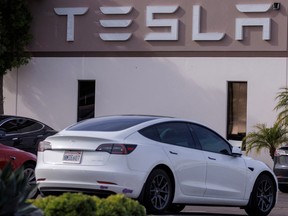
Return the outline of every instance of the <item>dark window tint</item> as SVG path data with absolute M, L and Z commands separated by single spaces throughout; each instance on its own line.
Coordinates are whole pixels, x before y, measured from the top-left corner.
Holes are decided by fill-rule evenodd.
M 6 122 L 1 125 L 0 129 L 4 131 L 8 134 L 13 134 L 18 132 L 17 122 L 14 118 L 14 120 L 10 120 Z
M 7 115 L 0 115 L 0 121 L 2 121 L 6 119 L 11 118 L 11 116 Z
M 75 125 L 68 128 L 68 130 L 79 131 L 118 131 L 123 130 L 141 123 L 154 119 L 153 117 L 143 117 L 123 116 L 119 116 L 117 117 L 105 117 L 89 119 L 78 123 Z
M 21 133 L 32 132 L 40 130 L 45 126 L 37 122 L 27 119 L 19 119 L 18 122 L 18 132 Z
M 23 133 L 30 132 L 34 132 L 39 130 L 43 128 L 45 126 L 41 124 L 32 120 L 27 119 L 23 118 L 20 119 L 16 119 L 10 120 L 4 123 L 0 128 L 0 129 L 4 131 L 8 134 Z
M 95 116 L 95 80 L 80 80 L 82 81 L 78 81 L 78 111 L 77 120 L 80 121 L 85 119 L 92 118 Z
M 145 137 L 152 140 L 159 142 L 161 142 L 160 135 L 157 129 L 156 125 L 152 125 L 154 126 L 150 126 L 146 128 L 140 130 L 139 133 Z
M 195 133 L 198 139 L 203 150 L 206 151 L 224 154 L 231 154 L 231 148 L 229 144 L 221 137 L 217 134 L 209 129 L 205 127 L 198 125 L 194 124 L 196 125 L 192 125 L 193 132 Z
M 192 136 L 186 123 L 174 122 L 169 122 L 167 123 L 163 123 L 148 127 L 139 131 L 139 133 L 148 138 L 156 141 L 185 147 L 194 147 L 195 149 L 195 145 L 193 141 Z
M 247 82 L 228 82 L 228 103 L 227 124 L 227 139 L 236 140 L 242 141 L 241 140 L 246 136 L 246 132 L 247 110 Z

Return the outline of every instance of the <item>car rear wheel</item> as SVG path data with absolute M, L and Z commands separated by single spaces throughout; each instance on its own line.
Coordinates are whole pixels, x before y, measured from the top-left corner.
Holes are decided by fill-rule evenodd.
M 35 165 L 31 164 L 25 164 L 24 167 L 24 173 L 28 181 L 29 188 L 30 187 L 35 187 L 36 185 L 35 169 Z M 38 189 L 36 188 L 34 188 L 31 192 L 29 196 L 30 199 L 33 199 L 37 197 L 38 195 Z
M 245 211 L 251 216 L 267 216 L 275 205 L 276 197 L 276 189 L 273 181 L 272 178 L 267 175 L 263 174 L 263 175 L 259 176 L 256 181 L 253 190 L 251 194 L 250 199 L 248 206 L 246 206 Z
M 278 185 L 280 191 L 284 193 L 288 193 L 288 185 Z
M 163 170 L 159 169 L 154 169 L 151 173 L 148 178 L 145 185 L 144 198 L 144 204 L 146 208 L 148 213 L 159 214 L 165 212 L 171 204 L 173 197 L 173 193 L 172 184 L 170 178 L 167 173 Z

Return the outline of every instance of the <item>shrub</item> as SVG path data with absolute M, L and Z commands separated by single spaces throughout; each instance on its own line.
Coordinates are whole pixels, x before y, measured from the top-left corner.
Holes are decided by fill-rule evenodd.
M 65 193 L 62 195 L 57 197 L 55 196 L 49 196 L 45 198 L 41 199 L 38 199 L 33 202 L 34 205 L 39 208 L 43 211 L 45 216 L 64 216 L 62 215 L 69 216 L 90 216 L 95 215 L 96 208 L 95 201 L 94 199 L 93 199 L 89 196 L 78 193 L 74 194 L 69 193 Z
M 142 216 L 146 215 L 145 208 L 136 201 L 129 198 L 123 195 L 114 195 L 110 196 L 106 199 L 101 199 L 95 196 L 91 196 L 78 193 L 66 193 L 58 197 L 54 196 L 50 196 L 32 201 L 34 205 L 43 211 L 45 216 L 63 216 L 61 215 L 70 216 L 79 216 L 83 215 L 88 216 L 92 215 L 97 216 Z
M 122 194 L 116 194 L 118 195 L 113 195 L 108 197 L 107 199 L 103 199 L 97 202 L 97 207 L 96 216 L 107 216 L 105 215 L 114 216 L 142 216 L 146 215 L 146 211 L 145 208 L 136 201 L 129 198 Z
M 34 206 L 26 202 L 27 199 L 31 191 L 37 189 L 36 186 L 29 187 L 28 181 L 24 173 L 23 167 L 20 168 L 14 171 L 12 166 L 9 162 L 0 172 L 0 215 L 23 215 L 31 213 L 38 210 Z

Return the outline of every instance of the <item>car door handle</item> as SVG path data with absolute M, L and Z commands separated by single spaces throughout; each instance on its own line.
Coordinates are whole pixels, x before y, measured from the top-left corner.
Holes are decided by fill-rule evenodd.
M 217 160 L 215 158 L 209 157 L 207 158 L 211 160 Z
M 177 152 L 169 151 L 169 153 L 174 155 L 178 155 L 178 153 Z
M 18 137 L 14 137 L 13 139 L 12 137 L 12 141 L 16 141 L 20 139 Z
M 16 157 L 14 156 L 10 156 L 11 161 L 12 160 L 16 160 Z

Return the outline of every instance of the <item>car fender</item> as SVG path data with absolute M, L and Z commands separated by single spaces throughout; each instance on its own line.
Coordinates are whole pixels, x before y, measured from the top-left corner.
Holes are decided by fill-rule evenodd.
M 276 190 L 276 191 L 278 190 L 278 186 L 277 179 L 270 167 L 261 161 L 256 160 L 249 157 L 244 157 L 245 161 L 248 170 L 247 177 L 247 186 L 245 196 L 244 198 L 248 200 L 249 200 L 251 192 L 252 192 L 254 185 L 256 181 L 259 176 L 265 173 L 269 174 L 273 179 L 275 184 Z
M 142 185 L 145 183 L 149 175 L 155 167 L 160 166 L 160 165 L 165 166 L 170 169 L 173 174 L 174 179 L 175 179 L 174 174 L 173 167 L 169 159 L 160 144 L 152 140 L 145 138 L 138 133 L 134 133 L 125 139 L 125 143 L 130 144 L 137 143 L 137 147 L 127 158 L 128 167 L 132 170 L 136 171 L 140 173 L 141 173 L 141 177 Z M 145 143 L 142 144 L 143 140 L 147 139 Z M 144 163 L 142 162 L 145 161 Z

